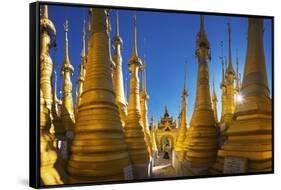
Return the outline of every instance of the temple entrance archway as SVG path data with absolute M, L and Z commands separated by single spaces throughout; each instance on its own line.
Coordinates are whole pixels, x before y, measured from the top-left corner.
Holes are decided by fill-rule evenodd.
M 159 147 L 161 151 L 163 151 L 165 146 L 169 147 L 169 149 L 173 149 L 174 147 L 174 138 L 172 134 L 162 134 L 161 138 L 160 136 L 160 141 L 159 143 L 160 147 Z

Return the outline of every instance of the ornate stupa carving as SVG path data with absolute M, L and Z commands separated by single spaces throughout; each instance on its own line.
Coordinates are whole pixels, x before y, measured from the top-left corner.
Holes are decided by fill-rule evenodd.
M 134 172 L 134 176 L 136 179 L 145 178 L 147 177 L 148 164 L 149 160 L 149 155 L 147 149 L 146 143 L 144 139 L 144 133 L 142 124 L 141 119 L 140 105 L 139 86 L 139 79 L 138 75 L 142 62 L 138 55 L 137 50 L 137 41 L 136 16 L 134 16 L 134 31 L 133 46 L 133 50 L 130 58 L 128 63 L 131 74 L 130 83 L 130 91 L 128 109 L 128 114 L 124 130 L 129 153 L 130 157 L 133 167 Z
M 195 105 L 190 124 L 187 137 L 188 138 L 188 142 L 186 150 L 186 158 L 190 172 L 194 175 L 205 174 L 210 166 L 212 165 L 216 158 L 217 148 L 217 133 L 215 121 L 211 103 L 210 91 L 209 86 L 209 76 L 208 59 L 210 59 L 210 45 L 205 32 L 204 27 L 204 18 L 205 17 L 201 16 L 200 23 L 200 30 L 197 35 L 197 42 L 196 55 L 198 59 L 198 68 L 197 89 Z
M 65 126 L 66 131 L 72 131 L 75 121 L 73 105 L 72 87 L 71 76 L 73 75 L 74 69 L 70 62 L 68 48 L 68 21 L 67 19 L 64 25 L 65 38 L 64 55 L 64 59 L 63 63 L 61 67 L 61 74 L 63 77 L 63 85 L 62 90 L 63 94 L 62 101 L 62 108 L 61 117 L 63 122 L 64 128 Z
M 86 68 L 85 70 L 87 60 L 86 53 L 86 30 L 85 19 L 84 22 L 82 36 L 82 45 L 81 58 L 81 62 L 79 66 L 79 71 L 78 80 L 77 84 L 78 83 L 76 99 L 76 114 L 78 109 L 78 108 L 81 102 L 81 98 L 83 91 L 84 82 L 85 78 Z
M 91 27 L 88 45 L 88 59 L 86 67 L 86 72 L 83 92 L 81 99 L 81 103 L 78 109 L 76 123 L 74 129 L 74 138 L 72 141 L 70 149 L 70 157 L 67 168 L 69 175 L 69 183 L 75 183 L 92 182 L 111 181 L 128 179 L 132 179 L 132 173 L 130 169 L 127 148 L 124 138 L 121 121 L 115 98 L 111 73 L 111 67 L 109 45 L 108 14 L 108 10 L 100 8 L 92 8 L 90 17 Z
M 142 78 L 141 87 L 140 99 L 141 115 L 141 119 L 144 132 L 145 138 L 146 143 L 148 151 L 150 156 L 152 156 L 152 149 L 151 138 L 150 133 L 148 127 L 148 120 L 147 115 L 148 109 L 147 102 L 149 98 L 148 93 L 147 95 L 146 84 L 146 64 L 143 64 L 141 68 L 141 80 Z
M 50 133 L 50 129 L 52 124 L 52 106 L 53 101 L 52 90 L 52 74 L 53 64 L 51 58 L 49 54 L 49 49 L 53 47 L 55 42 L 55 38 L 56 32 L 55 27 L 52 22 L 48 17 L 48 9 L 47 5 L 42 5 L 42 14 L 40 20 L 40 45 L 41 43 L 40 52 L 41 52 L 40 59 L 40 115 L 40 172 L 41 182 L 45 185 L 56 185 L 63 184 L 59 174 L 55 168 L 55 164 L 57 160 L 56 145 L 56 139 L 54 135 Z
M 55 144 L 55 136 L 52 134 L 50 132 L 51 121 L 50 112 L 46 105 L 47 105 L 44 98 L 43 99 L 43 94 L 41 90 L 40 91 L 40 160 L 41 158 L 40 165 L 40 174 L 41 180 L 44 185 L 56 185 L 63 184 L 63 181 L 62 181 L 58 172 L 55 167 L 55 164 L 57 160 L 57 156 Z
M 180 114 L 180 120 L 178 130 L 176 143 L 175 147 L 175 151 L 183 151 L 183 144 L 185 137 L 187 129 L 187 99 L 188 93 L 186 87 L 186 74 L 185 72 L 184 82 L 184 86 L 182 94 L 182 104 L 181 109 L 182 107 Z
M 55 40 L 56 30 L 54 25 L 50 19 L 48 17 L 48 9 L 47 5 L 44 5 L 43 7 L 41 16 L 40 21 L 40 46 L 41 44 L 40 51 L 40 83 L 40 87 L 42 91 L 44 100 L 45 100 L 47 108 L 51 111 L 52 107 L 53 98 L 52 93 L 52 81 L 53 63 L 49 54 L 49 49 L 53 47 L 55 44 Z
M 217 172 L 230 173 L 240 173 L 251 172 L 272 171 L 272 103 L 268 86 L 265 60 L 263 34 L 264 34 L 263 19 L 259 18 L 248 18 L 248 36 L 246 62 L 244 67 L 244 71 L 242 87 L 240 93 L 243 98 L 239 103 L 237 103 L 234 115 L 234 121 L 230 123 L 227 132 L 227 140 L 218 152 L 219 159 L 214 166 Z M 234 164 L 236 167 L 232 168 Z
M 118 13 L 116 13 L 116 32 L 115 36 L 113 40 L 114 50 L 113 60 L 115 64 L 115 66 L 113 69 L 113 84 L 116 97 L 116 102 L 118 106 L 121 118 L 122 126 L 124 127 L 127 115 L 127 105 L 128 105 L 124 92 L 123 72 L 122 71 L 122 57 L 121 53 L 123 42 L 119 32 L 119 24 Z

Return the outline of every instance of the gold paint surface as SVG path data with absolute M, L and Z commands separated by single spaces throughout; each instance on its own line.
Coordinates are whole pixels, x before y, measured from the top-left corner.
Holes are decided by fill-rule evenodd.
M 129 164 L 129 159 L 127 149 L 124 138 L 121 121 L 115 99 L 111 74 L 109 50 L 108 17 L 107 10 L 99 8 L 91 9 L 91 34 L 89 38 L 88 51 L 88 61 L 86 67 L 85 81 L 83 91 L 81 98 L 81 103 L 78 109 L 76 123 L 74 129 L 74 138 L 72 141 L 70 149 L 70 157 L 67 168 L 70 183 L 76 183 L 101 181 L 124 180 L 124 170 Z M 105 169 L 104 166 L 111 169 L 109 170 Z

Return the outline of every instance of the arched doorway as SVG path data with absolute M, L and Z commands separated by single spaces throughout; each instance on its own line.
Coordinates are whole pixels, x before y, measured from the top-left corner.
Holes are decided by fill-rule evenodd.
M 167 147 L 171 150 L 174 148 L 174 139 L 173 135 L 169 134 L 164 134 L 160 137 L 160 141 L 159 143 L 160 147 L 159 147 L 162 152 L 166 146 Z

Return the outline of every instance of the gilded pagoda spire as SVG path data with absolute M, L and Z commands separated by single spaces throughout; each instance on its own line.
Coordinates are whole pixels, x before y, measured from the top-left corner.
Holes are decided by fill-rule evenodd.
M 187 126 L 187 99 L 188 93 L 186 87 L 186 72 L 185 70 L 184 79 L 184 85 L 182 95 L 182 104 L 181 109 L 182 107 L 180 114 L 180 119 L 179 126 L 178 130 L 176 143 L 175 148 L 176 151 L 183 151 L 183 143 L 186 136 Z
M 63 121 L 64 127 L 65 127 L 67 131 L 71 131 L 75 122 L 74 111 L 73 106 L 72 87 L 71 76 L 73 75 L 74 69 L 70 62 L 69 56 L 68 43 L 68 29 L 69 31 L 68 24 L 68 20 L 66 20 L 64 26 L 65 37 L 64 54 L 64 60 L 61 69 L 61 74 L 63 77 L 63 87 L 62 110 L 61 117 Z
M 194 175 L 201 174 L 208 171 L 208 169 L 215 160 L 216 156 L 217 140 L 217 134 L 215 121 L 211 101 L 209 82 L 209 76 L 208 59 L 210 59 L 210 46 L 204 27 L 204 18 L 205 17 L 201 16 L 200 23 L 200 30 L 197 35 L 196 45 L 197 44 L 196 50 L 196 54 L 198 61 L 198 66 L 197 87 L 195 104 L 194 111 L 191 118 L 190 127 L 188 131 L 188 135 L 186 136 L 184 144 L 186 155 L 186 159 L 190 166 L 191 173 Z M 196 170 L 197 166 L 201 168 L 201 171 Z
M 234 75 L 235 73 L 233 67 L 232 61 L 232 57 L 231 42 L 231 27 L 230 23 L 226 24 L 228 25 L 228 66 L 226 70 L 226 74 L 228 75 L 230 74 Z
M 58 99 L 57 94 L 57 74 L 56 70 L 54 70 L 53 75 L 53 106 L 52 110 L 53 120 L 54 129 L 57 140 L 61 140 L 65 139 L 65 127 L 63 125 L 61 118 L 61 114 L 59 109 L 59 105 L 61 105 L 61 100 Z M 60 151 L 57 152 L 60 153 Z
M 141 68 L 141 76 L 142 80 L 141 85 L 141 95 L 140 99 L 141 113 L 141 119 L 143 127 L 145 138 L 146 143 L 147 145 L 148 151 L 150 156 L 152 156 L 151 138 L 150 133 L 148 127 L 147 111 L 148 112 L 147 102 L 149 98 L 149 97 L 147 93 L 146 86 L 146 64 L 143 64 Z
M 233 112 L 234 114 L 235 105 L 234 98 L 235 94 L 234 84 L 235 76 L 235 72 L 233 68 L 232 62 L 231 45 L 231 27 L 229 22 L 228 25 L 228 46 L 229 51 L 228 56 L 228 64 L 225 75 L 226 79 L 226 106 L 224 118 L 224 122 L 228 123 L 232 120 Z
M 215 122 L 218 123 L 217 108 L 217 98 L 215 90 L 214 79 L 214 75 L 213 77 L 213 85 L 212 100 L 212 106 L 214 114 Z
M 138 57 L 136 43 L 137 43 L 136 36 L 136 16 L 134 16 L 134 32 L 133 49 L 131 57 L 128 63 L 131 74 L 130 83 L 130 91 L 128 109 L 128 114 L 125 126 L 125 135 L 129 153 L 133 167 L 135 179 L 147 178 L 149 157 L 145 140 L 144 139 L 144 133 L 142 124 L 141 120 L 139 88 L 139 79 L 138 75 L 139 69 L 142 64 L 142 60 Z
M 116 106 L 115 96 L 111 74 L 110 56 L 109 45 L 108 14 L 107 10 L 100 8 L 92 8 L 90 17 L 91 27 L 91 31 L 88 44 L 88 60 L 86 66 L 86 71 L 84 89 L 81 99 L 81 103 L 78 108 L 77 119 L 74 129 L 74 137 L 70 149 L 70 158 L 68 163 L 69 183 L 78 183 L 107 181 L 126 180 L 132 179 L 132 174 L 129 164 L 129 160 L 126 143 L 124 139 L 121 121 L 117 105 Z
M 157 153 L 158 149 L 157 148 L 156 133 L 156 129 L 154 121 L 154 118 L 152 114 L 151 118 L 150 123 L 151 128 L 150 126 L 151 130 L 150 128 L 151 132 L 150 131 L 151 136 L 151 143 L 153 154 L 156 153 Z
M 41 180 L 44 185 L 58 185 L 63 183 L 58 172 L 55 168 L 55 164 L 57 160 L 56 146 L 54 148 L 55 140 L 55 136 L 49 132 L 52 124 L 52 115 L 51 115 L 53 99 L 52 90 L 52 77 L 53 65 L 52 60 L 49 54 L 49 49 L 53 47 L 55 43 L 55 39 L 56 31 L 54 26 L 52 22 L 48 17 L 48 6 L 43 4 L 42 9 L 42 14 L 40 20 L 40 53 L 41 51 L 40 58 L 40 156 L 40 176 Z
M 42 9 L 42 14 L 40 20 L 40 41 L 41 49 L 40 54 L 41 52 L 40 59 L 40 87 L 42 91 L 44 100 L 45 100 L 47 108 L 51 111 L 52 107 L 53 98 L 52 91 L 52 81 L 53 63 L 51 58 L 49 54 L 49 50 L 54 47 L 55 43 L 55 39 L 56 31 L 55 27 L 51 20 L 48 17 L 48 7 L 47 5 L 43 5 L 41 11 Z
M 79 66 L 79 70 L 78 83 L 76 99 L 76 113 L 77 111 L 79 106 L 81 102 L 81 98 L 83 91 L 84 81 L 86 70 L 86 68 L 85 70 L 87 60 L 86 55 L 86 25 L 85 20 L 84 20 L 82 36 L 82 43 L 81 58 L 81 62 Z
M 53 117 L 59 117 L 59 112 L 58 108 L 59 100 L 57 96 L 57 73 L 54 69 L 53 74 L 53 87 L 52 85 L 53 93 L 53 105 L 52 109 Z
M 124 84 L 123 80 L 122 63 L 122 57 L 121 53 L 123 42 L 121 36 L 120 38 L 119 25 L 118 12 L 116 12 L 116 32 L 115 36 L 113 40 L 114 48 L 115 52 L 114 50 L 113 60 L 115 64 L 115 66 L 113 70 L 113 84 L 116 98 L 116 102 L 118 106 L 121 118 L 122 124 L 123 128 L 124 127 L 127 115 L 127 103 L 128 105 L 124 92 Z
M 142 62 L 138 55 L 137 46 L 137 35 L 136 20 L 136 15 L 134 15 L 134 31 L 133 46 L 133 50 L 131 56 L 129 60 L 129 64 L 132 63 L 137 63 L 138 65 L 142 65 Z
M 220 122 L 223 123 L 225 122 L 224 115 L 225 117 L 226 111 L 226 91 L 227 93 L 226 84 L 226 80 L 224 67 L 226 60 L 224 59 L 223 52 L 223 41 L 221 41 L 222 56 L 220 57 L 222 66 L 222 80 L 220 85 L 221 91 L 222 92 L 221 95 L 221 117 Z
M 227 130 L 228 137 L 226 141 L 219 151 L 218 150 L 219 162 L 214 167 L 218 172 L 229 173 L 233 172 L 227 169 L 229 164 L 234 157 L 236 161 L 238 170 L 234 170 L 235 173 L 260 172 L 272 171 L 272 103 L 268 86 L 265 59 L 263 35 L 264 33 L 263 19 L 259 18 L 248 18 L 248 36 L 246 60 L 245 63 L 242 87 L 240 93 L 244 100 L 236 104 L 234 119 L 230 124 Z
M 236 85 L 235 89 L 236 97 L 236 103 L 238 101 L 238 97 L 240 90 L 241 86 L 240 83 L 239 68 L 239 63 L 238 54 L 237 52 L 236 59 Z

